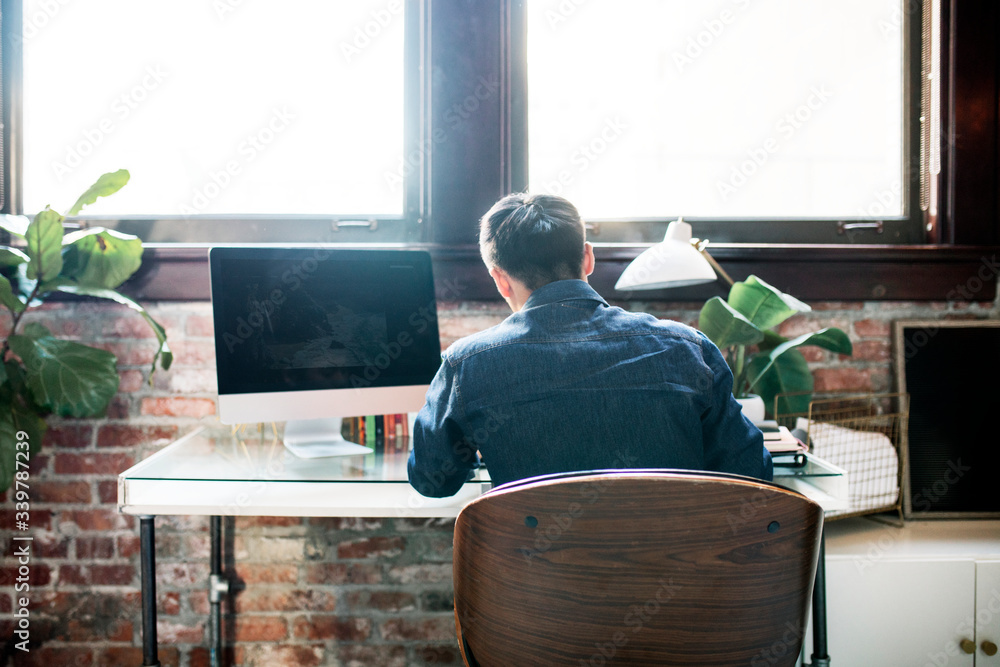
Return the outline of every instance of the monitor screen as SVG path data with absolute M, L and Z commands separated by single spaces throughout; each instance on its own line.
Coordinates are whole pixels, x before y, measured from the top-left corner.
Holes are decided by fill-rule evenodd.
M 417 411 L 421 407 L 426 390 L 441 361 L 430 255 L 423 251 L 314 247 L 216 247 L 209 251 L 220 414 L 222 423 L 286 422 Z

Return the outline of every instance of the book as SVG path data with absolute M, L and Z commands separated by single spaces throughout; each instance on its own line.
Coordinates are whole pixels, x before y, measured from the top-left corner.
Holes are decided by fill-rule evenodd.
M 760 425 L 757 426 L 762 430 L 765 447 L 771 452 L 789 452 L 804 451 L 805 447 L 786 427 L 775 424 L 773 428 L 768 424 L 765 423 L 766 429 Z

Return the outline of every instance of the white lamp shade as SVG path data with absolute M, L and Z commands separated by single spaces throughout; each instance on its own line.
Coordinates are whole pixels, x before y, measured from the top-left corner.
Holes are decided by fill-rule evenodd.
M 635 290 L 645 290 L 680 287 L 715 281 L 718 276 L 708 261 L 691 242 L 691 226 L 679 219 L 670 223 L 667 229 L 664 241 L 647 249 L 628 265 L 615 285 L 615 289 L 620 291 Z

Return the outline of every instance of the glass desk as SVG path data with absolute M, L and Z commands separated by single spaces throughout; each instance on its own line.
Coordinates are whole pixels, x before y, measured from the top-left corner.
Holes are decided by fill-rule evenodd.
M 217 534 L 220 516 L 454 517 L 465 504 L 492 488 L 486 470 L 482 468 L 454 497 L 437 499 L 420 496 L 407 481 L 408 438 L 388 438 L 370 454 L 301 460 L 290 453 L 269 426 L 236 434 L 226 425 L 202 426 L 118 475 L 118 511 L 140 517 L 140 529 L 144 665 L 157 665 L 155 591 L 155 541 L 153 518 L 157 515 L 208 515 L 213 521 L 213 578 L 210 584 L 210 600 L 219 598 L 217 586 L 225 592 L 225 582 L 216 579 Z M 807 457 L 801 466 L 775 465 L 774 482 L 810 497 L 827 511 L 848 508 L 847 477 L 844 471 L 818 459 Z M 816 588 L 821 594 L 822 568 L 817 576 Z

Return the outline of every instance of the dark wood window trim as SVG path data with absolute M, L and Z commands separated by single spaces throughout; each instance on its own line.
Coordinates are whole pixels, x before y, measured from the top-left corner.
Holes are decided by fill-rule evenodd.
M 1000 89 L 1000 5 L 969 0 L 943 0 L 945 54 L 942 209 L 925 245 L 887 246 L 883 245 L 713 244 L 709 250 L 736 279 L 754 272 L 777 286 L 808 300 L 958 300 L 993 301 L 997 291 L 997 257 L 1000 253 Z M 421 76 L 418 99 L 422 145 L 426 147 L 418 179 L 418 244 L 432 252 L 442 300 L 497 299 L 496 293 L 480 262 L 476 245 L 476 219 L 499 197 L 525 183 L 523 155 L 517 152 L 524 139 L 522 86 L 509 66 L 511 52 L 522 48 L 512 27 L 517 0 L 483 0 L 461 3 L 450 0 L 424 0 L 419 3 Z M 138 298 L 156 300 L 196 300 L 209 298 L 206 252 L 204 247 L 149 246 L 143 267 L 126 288 Z M 718 285 L 666 292 L 616 293 L 612 287 L 623 267 L 644 248 L 643 244 L 599 247 L 593 285 L 609 299 L 699 300 L 721 292 Z

